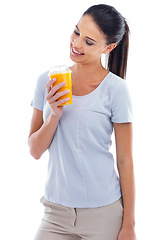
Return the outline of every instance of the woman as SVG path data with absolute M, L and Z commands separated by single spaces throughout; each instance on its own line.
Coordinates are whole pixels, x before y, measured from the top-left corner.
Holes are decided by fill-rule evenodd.
M 41 201 L 45 207 L 44 217 L 34 240 L 81 240 L 135 240 L 135 226 L 134 207 L 135 197 L 132 152 L 132 119 L 130 98 L 124 78 L 126 73 L 129 31 L 126 21 L 116 9 L 108 5 L 100 4 L 91 7 L 85 12 L 76 26 L 71 36 L 70 47 L 70 57 L 74 64 L 71 68 L 73 84 L 73 104 L 61 107 L 60 104 L 68 101 L 68 99 L 58 100 L 60 96 L 64 95 L 68 92 L 55 93 L 64 85 L 61 83 L 52 88 L 55 79 L 49 81 L 48 72 L 42 74 L 38 79 L 32 104 L 34 108 L 33 113 L 28 143 L 32 156 L 37 160 L 48 149 L 49 153 L 48 176 L 45 189 L 45 194 Z M 118 175 L 115 173 L 113 157 L 109 150 L 113 128 L 115 133 Z M 107 70 L 101 65 L 101 57 L 103 53 L 109 56 Z

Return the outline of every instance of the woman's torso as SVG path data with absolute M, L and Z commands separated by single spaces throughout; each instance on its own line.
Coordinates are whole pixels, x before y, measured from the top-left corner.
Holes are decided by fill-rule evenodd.
M 110 152 L 111 140 L 111 136 L 113 129 L 113 122 L 126 122 L 131 121 L 131 111 L 130 102 L 125 82 L 120 78 L 110 72 L 99 85 L 99 81 L 89 85 L 83 85 L 80 92 L 76 87 L 73 77 L 73 103 L 64 107 L 62 116 L 60 120 L 55 134 L 49 147 L 49 154 L 48 173 L 45 191 L 45 196 L 48 201 L 64 205 L 70 207 L 97 207 L 106 205 L 112 203 L 121 196 L 119 179 L 114 169 L 114 161 L 113 156 Z M 37 83 L 32 105 L 43 112 L 44 122 L 50 114 L 50 108 L 45 96 L 47 95 L 45 85 L 49 80 L 47 71 L 41 75 Z

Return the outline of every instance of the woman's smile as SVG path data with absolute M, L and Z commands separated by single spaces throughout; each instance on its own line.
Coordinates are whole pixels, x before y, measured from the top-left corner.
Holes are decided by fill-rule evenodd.
M 75 46 L 74 48 L 72 45 L 71 50 L 72 55 L 80 57 L 81 56 L 85 54 L 83 53 L 82 53 L 76 49 L 75 50 Z

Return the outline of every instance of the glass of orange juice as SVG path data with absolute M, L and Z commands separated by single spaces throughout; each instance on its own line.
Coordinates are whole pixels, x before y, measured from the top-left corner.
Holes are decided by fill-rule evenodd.
M 65 65 L 60 65 L 62 66 L 56 66 L 52 67 L 49 71 L 49 76 L 50 80 L 54 78 L 56 78 L 56 82 L 51 86 L 53 87 L 61 82 L 66 82 L 66 84 L 58 90 L 56 91 L 59 92 L 67 90 L 71 90 L 70 91 L 69 93 L 64 95 L 64 96 L 59 97 L 58 100 L 61 100 L 67 98 L 71 98 L 66 102 L 65 103 L 58 105 L 60 106 L 72 104 L 72 73 L 69 67 Z

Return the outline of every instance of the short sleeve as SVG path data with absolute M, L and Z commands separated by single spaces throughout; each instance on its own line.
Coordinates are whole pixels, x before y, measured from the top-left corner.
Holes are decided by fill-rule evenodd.
M 43 74 L 39 76 L 36 82 L 36 84 L 34 92 L 33 98 L 30 105 L 39 110 L 43 111 L 44 104 L 45 100 L 46 89 L 47 77 L 47 73 L 43 73 Z
M 129 91 L 125 80 L 121 79 L 115 87 L 114 91 L 113 92 L 112 98 L 111 113 L 111 121 L 115 123 L 121 123 L 132 122 L 133 120 L 132 108 L 132 104 Z

